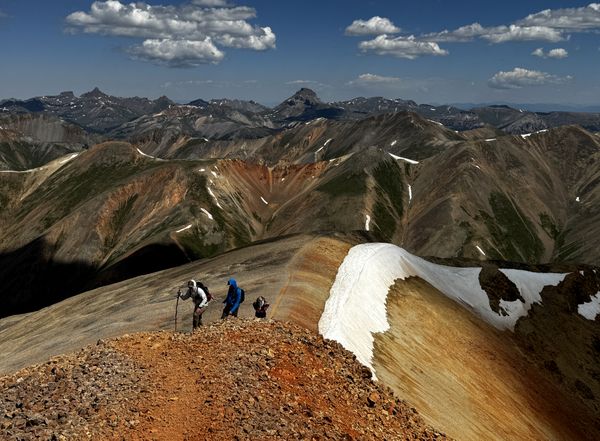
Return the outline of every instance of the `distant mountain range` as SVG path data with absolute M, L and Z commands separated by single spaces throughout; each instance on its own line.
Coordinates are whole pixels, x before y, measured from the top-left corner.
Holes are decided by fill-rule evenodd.
M 549 103 L 515 103 L 499 101 L 499 102 L 467 103 L 452 103 L 449 105 L 468 110 L 473 108 L 486 107 L 497 105 L 501 105 L 533 112 L 542 112 L 544 113 L 556 111 L 564 112 L 587 113 L 596 113 L 600 112 L 600 105 L 581 105 L 571 104 Z
M 600 113 L 566 111 L 558 109 L 554 111 L 534 112 L 505 105 L 466 106 L 469 110 L 455 106 L 420 104 L 407 100 L 377 97 L 367 98 L 360 97 L 345 101 L 326 103 L 320 100 L 314 91 L 304 88 L 272 109 L 252 101 L 224 99 L 206 101 L 198 98 L 185 105 L 178 104 L 163 96 L 155 100 L 144 98 L 120 98 L 107 95 L 97 88 L 78 97 L 71 92 L 64 92 L 56 96 L 45 96 L 22 100 L 11 99 L 0 101 L 0 116 L 25 113 L 53 115 L 93 133 L 103 135 L 111 139 L 126 139 L 152 136 L 156 140 L 158 132 L 171 138 L 174 134 L 215 139 L 258 138 L 287 127 L 291 124 L 321 118 L 343 121 L 360 119 L 378 114 L 410 111 L 440 123 L 451 129 L 461 131 L 490 126 L 500 129 L 511 134 L 521 134 L 568 124 L 577 124 L 590 131 L 600 131 Z

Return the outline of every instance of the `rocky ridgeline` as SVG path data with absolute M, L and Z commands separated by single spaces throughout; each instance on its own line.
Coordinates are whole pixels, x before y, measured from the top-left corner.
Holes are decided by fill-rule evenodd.
M 56 357 L 44 364 L 24 369 L 13 375 L 0 378 L 0 440 L 70 440 L 96 438 L 112 434 L 115 430 L 133 420 L 136 414 L 133 402 L 137 395 L 143 392 L 146 385 L 144 370 L 125 355 L 99 341 L 97 346 L 88 347 L 72 355 Z
M 353 355 L 340 346 L 302 328 L 279 322 L 262 322 L 246 320 L 229 320 L 204 327 L 193 335 L 163 332 L 128 335 L 87 348 L 74 355 L 64 356 L 0 379 L 0 439 L 47 439 L 250 440 L 328 440 L 422 440 L 447 439 L 444 435 L 426 426 L 416 410 L 392 394 L 391 390 L 371 380 L 370 371 L 358 363 Z

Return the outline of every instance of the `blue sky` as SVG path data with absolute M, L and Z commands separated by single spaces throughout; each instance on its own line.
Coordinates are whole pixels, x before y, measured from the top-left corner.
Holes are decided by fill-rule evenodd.
M 516 102 L 597 105 L 600 101 L 600 5 L 574 1 L 508 1 L 500 2 L 421 0 L 417 2 L 364 0 L 278 1 L 252 0 L 235 2 L 223 0 L 150 1 L 138 3 L 73 0 L 0 0 L 0 45 L 4 61 L 0 70 L 0 97 L 28 97 L 73 90 L 77 95 L 98 86 L 107 93 L 122 96 L 168 96 L 177 101 L 226 97 L 252 99 L 267 104 L 278 103 L 301 87 L 311 87 L 326 101 L 376 95 L 434 103 L 465 102 Z

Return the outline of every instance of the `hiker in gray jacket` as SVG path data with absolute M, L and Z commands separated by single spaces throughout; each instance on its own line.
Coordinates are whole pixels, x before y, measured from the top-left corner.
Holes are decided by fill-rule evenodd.
M 202 325 L 202 315 L 205 311 L 207 307 L 209 301 L 207 295 L 202 288 L 200 288 L 195 280 L 190 280 L 188 283 L 188 288 L 183 295 L 179 290 L 178 294 L 183 301 L 191 297 L 194 303 L 193 324 L 193 329 L 196 329 L 197 327 Z

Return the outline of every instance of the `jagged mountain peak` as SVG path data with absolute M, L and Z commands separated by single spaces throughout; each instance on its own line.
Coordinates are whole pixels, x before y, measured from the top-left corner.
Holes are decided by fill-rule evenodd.
M 307 88 L 301 88 L 292 96 L 286 100 L 282 104 L 294 105 L 298 103 L 302 103 L 306 105 L 313 105 L 323 104 L 314 90 Z
M 108 97 L 108 95 L 103 92 L 97 87 L 95 87 L 92 91 L 85 93 L 80 96 L 83 98 L 93 98 Z
M 300 90 L 295 93 L 293 97 L 304 99 L 305 101 L 309 101 L 316 104 L 318 103 L 322 103 L 316 92 L 311 89 L 307 88 L 301 88 Z

